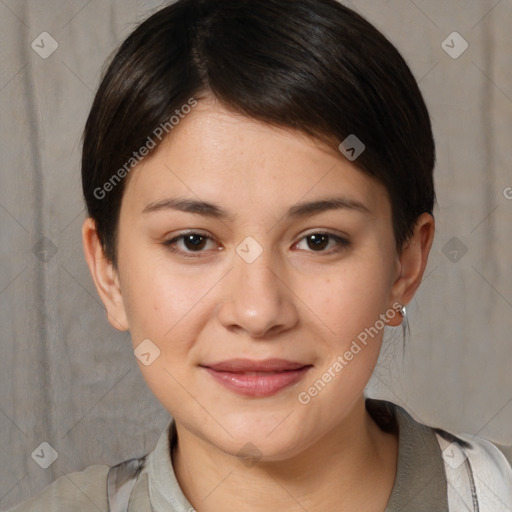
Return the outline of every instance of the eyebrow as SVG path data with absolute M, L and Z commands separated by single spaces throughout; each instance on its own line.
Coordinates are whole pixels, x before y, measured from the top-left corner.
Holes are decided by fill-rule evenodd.
M 233 221 L 233 216 L 218 206 L 214 204 L 202 201 L 180 198 L 169 198 L 147 205 L 142 212 L 143 214 L 168 210 L 173 210 L 185 212 L 228 221 Z M 327 211 L 333 210 L 346 209 L 360 212 L 366 215 L 371 215 L 370 209 L 361 202 L 354 199 L 343 197 L 336 197 L 296 204 L 290 208 L 283 218 L 288 219 L 317 214 Z

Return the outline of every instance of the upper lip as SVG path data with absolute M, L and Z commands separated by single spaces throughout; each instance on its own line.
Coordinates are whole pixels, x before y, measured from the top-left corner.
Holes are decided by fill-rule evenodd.
M 310 365 L 298 362 L 280 359 L 268 359 L 259 361 L 247 359 L 233 359 L 210 364 L 200 365 L 216 371 L 220 371 L 236 373 L 251 372 L 272 372 L 296 370 Z

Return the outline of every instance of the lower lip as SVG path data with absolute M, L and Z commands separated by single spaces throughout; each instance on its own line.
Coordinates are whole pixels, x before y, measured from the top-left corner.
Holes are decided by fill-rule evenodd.
M 211 370 L 211 368 L 205 368 L 215 380 L 227 388 L 241 395 L 253 397 L 266 397 L 271 396 L 288 387 L 300 381 L 311 366 L 307 366 L 299 369 L 274 373 L 251 375 L 241 373 L 237 373 Z

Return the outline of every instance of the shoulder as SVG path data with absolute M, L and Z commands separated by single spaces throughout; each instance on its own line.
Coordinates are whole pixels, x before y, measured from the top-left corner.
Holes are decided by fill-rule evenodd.
M 498 470 L 505 476 L 512 478 L 512 446 L 506 445 L 477 436 L 466 433 L 454 433 L 438 428 L 431 427 L 435 433 L 442 450 L 444 460 L 449 459 L 451 453 L 448 449 L 457 446 L 464 458 L 468 458 L 473 461 L 477 467 Z
M 479 510 L 483 511 L 504 510 L 512 510 L 512 447 L 497 443 L 481 437 L 463 433 L 454 434 L 438 428 L 433 428 L 442 451 L 448 485 L 448 490 L 452 495 L 451 499 L 455 501 L 462 500 L 464 505 L 476 500 L 479 504 Z M 460 491 L 466 488 L 466 493 Z
M 512 512 L 512 447 L 497 443 L 484 438 L 465 433 L 451 432 L 416 420 L 403 408 L 394 403 L 385 401 L 369 400 L 367 406 L 383 430 L 392 432 L 398 426 L 399 438 L 399 456 L 397 476 L 391 510 L 406 510 L 414 500 L 415 510 L 463 511 L 495 512 L 508 510 Z
M 63 475 L 32 498 L 6 511 L 7 512 L 38 512 L 42 510 L 46 510 L 54 512 L 76 510 L 83 512 L 107 512 L 108 508 L 106 488 L 107 475 L 111 467 L 104 465 L 95 465 L 87 468 L 83 471 Z
M 503 455 L 504 456 L 511 467 L 512 469 L 512 445 L 504 445 L 500 443 L 495 442 L 491 442 Z

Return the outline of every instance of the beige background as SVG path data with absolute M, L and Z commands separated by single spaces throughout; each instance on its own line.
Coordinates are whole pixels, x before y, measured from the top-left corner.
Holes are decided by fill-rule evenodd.
M 135 25 L 162 2 L 138 0 L 0 0 L 0 337 L 0 508 L 5 508 L 28 497 L 63 474 L 97 463 L 111 464 L 150 451 L 170 417 L 145 386 L 134 359 L 128 335 L 113 330 L 107 322 L 84 261 L 79 233 L 84 214 L 79 175 L 80 138 L 104 60 Z M 411 336 L 403 355 L 399 329 L 389 336 L 367 394 L 396 401 L 424 423 L 479 435 L 512 444 L 512 377 L 510 373 L 512 316 L 511 228 L 512 212 L 512 179 L 510 151 L 512 132 L 512 0 L 355 0 L 352 5 L 377 25 L 399 47 L 419 81 L 433 119 L 438 150 L 436 180 L 438 192 L 437 237 L 422 288 L 409 308 Z M 30 456 L 42 442 L 50 442 L 60 456 L 48 470 L 42 470 Z M 455 30 L 470 44 L 468 50 L 455 60 L 442 49 L 442 42 Z M 46 31 L 59 43 L 56 51 L 45 60 L 30 47 Z

